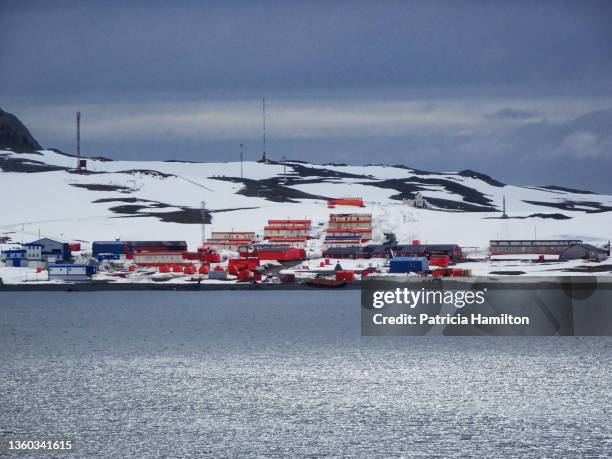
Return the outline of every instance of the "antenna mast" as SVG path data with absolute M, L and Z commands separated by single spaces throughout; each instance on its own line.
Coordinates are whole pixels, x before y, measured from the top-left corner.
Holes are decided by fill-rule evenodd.
M 263 133 L 263 154 L 262 158 L 263 162 L 266 162 L 266 109 L 265 98 L 262 98 L 262 111 Z
M 206 203 L 205 201 L 201 201 L 201 208 L 202 228 L 202 249 L 204 249 L 206 241 Z
M 81 168 L 81 164 L 80 143 L 80 126 L 81 112 L 77 110 L 76 115 L 76 127 L 77 155 L 77 170 L 79 170 L 79 172 Z

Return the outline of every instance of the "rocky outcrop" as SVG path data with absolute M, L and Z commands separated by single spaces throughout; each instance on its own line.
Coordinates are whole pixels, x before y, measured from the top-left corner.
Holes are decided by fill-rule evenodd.
M 10 150 L 16 152 L 31 152 L 43 149 L 33 137 L 29 131 L 21 121 L 15 116 L 0 109 L 0 150 Z

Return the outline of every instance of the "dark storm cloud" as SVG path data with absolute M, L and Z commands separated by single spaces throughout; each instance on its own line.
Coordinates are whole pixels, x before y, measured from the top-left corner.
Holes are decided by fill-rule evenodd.
M 561 148 L 540 148 L 537 134 L 528 145 L 512 122 L 526 123 L 541 132 L 612 105 L 612 2 L 445 1 L 435 2 L 237 2 L 0 1 L 0 107 L 21 116 L 43 145 L 72 149 L 72 112 L 79 106 L 84 112 L 84 143 L 92 152 L 115 157 L 221 159 L 241 141 L 252 145 L 253 154 L 260 149 L 259 97 L 269 98 L 270 140 L 273 154 L 367 163 L 375 154 L 377 161 L 408 162 L 419 168 L 446 169 L 467 167 L 502 176 L 506 181 L 521 180 L 521 172 L 499 166 L 500 155 L 552 155 L 588 159 L 598 171 L 612 166 L 600 128 L 595 135 L 587 127 L 560 141 Z M 558 168 L 557 177 L 573 181 L 572 174 Z M 550 167 L 541 169 L 542 174 L 552 174 Z
M 458 88 L 477 85 L 494 86 L 575 87 L 578 82 L 589 80 L 596 90 L 609 90 L 612 30 L 609 26 L 611 3 L 565 2 L 230 2 L 3 2 L 0 35 L 2 42 L 3 83 L 11 82 L 9 94 L 66 97 L 71 100 L 99 95 L 123 100 L 143 93 L 209 93 L 219 91 L 283 91 L 389 87 Z

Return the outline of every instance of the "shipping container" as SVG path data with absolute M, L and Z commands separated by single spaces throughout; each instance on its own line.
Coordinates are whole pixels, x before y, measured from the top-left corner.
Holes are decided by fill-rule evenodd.
M 48 276 L 49 280 L 55 280 L 78 281 L 88 280 L 96 271 L 95 267 L 91 265 L 75 264 L 51 264 L 48 268 L 49 275 Z
M 428 261 L 426 257 L 395 257 L 390 260 L 390 266 L 389 273 L 405 273 L 414 272 L 416 273 L 429 271 Z

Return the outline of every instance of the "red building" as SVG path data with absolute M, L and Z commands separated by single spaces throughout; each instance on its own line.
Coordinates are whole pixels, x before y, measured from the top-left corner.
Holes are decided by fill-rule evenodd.
M 247 246 L 256 242 L 256 236 L 255 232 L 220 231 L 213 231 L 211 234 L 211 238 L 206 241 L 204 248 L 216 250 L 221 250 L 238 251 L 243 246 Z
M 278 244 L 287 245 L 295 247 L 304 247 L 309 237 L 311 228 L 311 220 L 296 220 L 288 219 L 286 220 L 269 220 L 268 223 L 264 228 L 264 239 L 273 244 Z
M 304 248 L 299 248 L 287 246 L 273 245 L 255 245 L 244 251 L 239 252 L 242 257 L 250 257 L 255 256 L 260 260 L 292 261 L 304 260 L 306 257 L 306 252 Z
M 328 200 L 328 208 L 334 208 L 337 206 L 350 206 L 365 207 L 365 205 L 362 198 L 356 197 L 343 197 L 345 198 L 332 199 Z
M 352 247 L 357 246 L 372 239 L 372 218 L 371 214 L 352 213 L 342 214 L 330 214 L 327 232 L 324 244 L 324 248 L 341 247 Z

